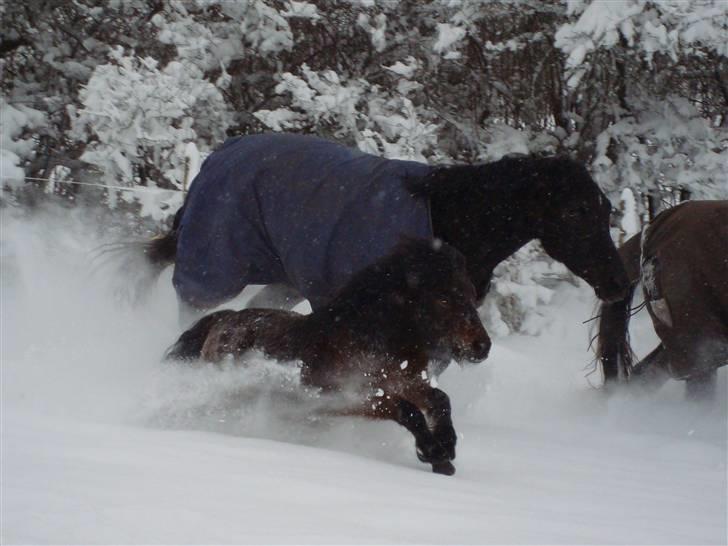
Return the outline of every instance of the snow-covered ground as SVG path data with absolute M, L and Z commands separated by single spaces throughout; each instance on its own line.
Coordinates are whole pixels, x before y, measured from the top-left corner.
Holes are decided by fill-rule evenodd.
M 589 385 L 601 383 L 598 373 L 586 378 L 588 327 L 581 324 L 593 311 L 590 290 L 564 286 L 553 301 L 553 324 L 538 338 L 514 336 L 497 340 L 488 362 L 466 369 L 450 368 L 439 380 L 454 402 L 454 423 L 460 435 L 455 477 L 435 475 L 416 459 L 411 435 L 393 424 L 310 418 L 308 410 L 315 402 L 297 396 L 293 372 L 257 360 L 250 369 L 184 369 L 161 365 L 160 356 L 177 334 L 176 304 L 167 271 L 144 306 L 132 309 L 116 300 L 111 289 L 118 280 L 91 258 L 90 249 L 97 243 L 80 210 L 22 222 L 6 209 L 2 213 L 0 254 L 2 289 L 2 543 L 370 543 L 709 544 L 726 542 L 726 372 L 720 373 L 719 403 L 704 405 L 685 402 L 681 383 L 671 382 L 655 394 L 623 392 L 609 396 Z M 643 354 L 655 340 L 644 320 L 637 322 L 634 335 Z

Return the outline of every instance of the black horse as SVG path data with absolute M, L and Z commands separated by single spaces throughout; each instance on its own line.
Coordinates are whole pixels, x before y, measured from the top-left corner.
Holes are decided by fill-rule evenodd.
M 693 201 L 684 203 L 659 214 L 642 233 L 630 238 L 619 250 L 632 284 L 628 295 L 621 300 L 601 305 L 597 355 L 602 364 L 606 383 L 614 383 L 621 376 L 656 388 L 669 378 L 685 379 L 689 398 L 698 398 L 714 392 L 718 367 L 728 364 L 728 201 Z M 648 311 L 661 342 L 647 357 L 634 365 L 628 334 L 631 303 L 635 288 L 641 281 Z
M 487 293 L 494 267 L 532 239 L 539 239 L 547 253 L 591 285 L 600 299 L 610 301 L 622 298 L 628 287 L 627 277 L 609 233 L 610 203 L 581 164 L 566 158 L 518 157 L 477 165 L 435 166 L 376 157 L 310 136 L 265 133 L 232 139 L 208 157 L 192 184 L 184 205 L 177 213 L 171 231 L 145 245 L 146 257 L 155 275 L 168 264 L 176 264 L 173 279 L 182 309 L 198 312 L 215 307 L 237 295 L 247 284 L 270 284 L 252 304 L 260 306 L 290 308 L 307 296 L 314 309 L 322 306 L 356 272 L 388 253 L 402 235 L 440 239 L 464 253 L 479 303 Z
M 430 241 L 409 241 L 396 247 L 394 253 L 357 273 L 330 303 L 307 315 L 281 310 L 247 308 L 241 311 L 223 310 L 205 316 L 188 329 L 168 351 L 167 358 L 178 360 L 200 359 L 216 363 L 229 355 L 238 359 L 251 349 L 261 350 L 269 357 L 286 362 L 301 362 L 301 378 L 303 385 L 350 395 L 349 405 L 334 413 L 393 420 L 405 427 L 414 435 L 419 459 L 432 464 L 435 473 L 453 474 L 456 437 L 450 414 L 450 403 L 447 394 L 429 384 L 428 369 L 429 361 L 448 362 L 452 359 L 476 362 L 486 359 L 490 346 L 490 340 L 479 319 L 475 306 L 475 290 L 468 277 L 464 257 L 446 244 L 434 249 Z

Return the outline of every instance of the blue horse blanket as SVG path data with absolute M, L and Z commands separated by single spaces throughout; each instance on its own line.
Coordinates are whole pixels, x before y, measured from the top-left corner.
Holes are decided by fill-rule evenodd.
M 173 282 L 180 300 L 196 307 L 209 308 L 235 297 L 248 284 L 286 283 L 298 289 L 315 308 L 325 304 L 354 274 L 390 252 L 403 236 L 433 238 L 428 205 L 425 199 L 411 196 L 403 184 L 405 177 L 421 177 L 431 172 L 432 167 L 418 162 L 385 159 L 315 137 L 289 134 L 260 134 L 229 139 L 206 159 L 191 186 L 179 220 L 176 258 Z

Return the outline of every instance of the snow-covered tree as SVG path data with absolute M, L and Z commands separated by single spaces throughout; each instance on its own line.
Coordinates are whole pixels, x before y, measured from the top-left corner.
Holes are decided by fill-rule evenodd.
M 662 2 L 643 0 L 629 0 L 614 2 L 574 0 L 566 3 L 569 19 L 555 35 L 556 45 L 567 55 L 565 75 L 569 92 L 590 102 L 591 118 L 600 120 L 592 132 L 593 152 L 590 156 L 597 177 L 608 190 L 626 187 L 658 197 L 664 187 L 681 187 L 702 198 L 728 198 L 728 80 L 728 3 L 718 0 L 703 0 L 692 2 Z
M 184 148 L 188 142 L 198 143 L 206 149 L 224 139 L 229 117 L 223 95 L 214 84 L 204 79 L 199 68 L 173 61 L 160 70 L 156 59 L 126 56 L 120 47 L 113 52 L 109 63 L 97 66 L 88 82 L 79 94 L 82 108 L 68 107 L 73 129 L 68 133 L 73 139 L 88 142 L 81 160 L 98 168 L 109 185 L 132 184 L 181 188 L 185 181 Z
M 66 167 L 76 179 L 87 173 L 108 183 L 180 188 L 191 147 L 203 156 L 227 136 L 272 130 L 314 133 L 387 157 L 439 162 L 494 160 L 511 153 L 564 154 L 585 162 L 615 205 L 631 218 L 645 214 L 645 193 L 653 205 L 677 190 L 704 198 L 728 198 L 728 3 L 722 0 L 679 2 L 651 0 L 433 0 L 316 2 L 301 0 L 116 0 L 100 4 L 95 0 L 50 3 L 38 10 L 26 2 L 2 3 L 3 32 L 0 42 L 4 118 L 2 129 L 3 173 L 48 176 Z M 534 329 L 521 320 L 541 294 L 543 263 L 550 263 L 536 250 L 530 249 L 499 270 L 494 303 L 510 329 Z M 174 208 L 168 199 L 151 198 L 147 191 L 141 211 L 160 219 Z
M 598 137 L 593 167 L 596 179 L 607 189 L 620 189 L 626 187 L 645 194 L 658 194 L 665 188 L 687 188 L 696 198 L 717 199 L 728 197 L 728 132 L 723 128 L 712 126 L 709 120 L 701 116 L 695 105 L 685 98 L 669 95 L 660 100 L 645 98 L 643 102 L 632 101 L 634 115 L 625 116 L 611 125 Z
M 8 103 L 4 97 L 0 96 L 0 187 L 7 185 L 17 187 L 23 185 L 26 174 L 24 166 L 35 156 L 35 146 L 33 135 L 37 130 L 46 127 L 46 116 L 41 112 L 20 104 L 14 106 Z
M 432 115 L 423 109 L 418 110 L 407 96 L 407 92 L 413 89 L 406 77 L 414 68 L 401 63 L 388 68 L 400 78 L 400 85 L 394 93 L 361 79 L 344 81 L 333 71 L 313 72 L 305 63 L 301 68 L 301 77 L 287 72 L 281 75 L 281 82 L 276 88 L 276 92 L 290 96 L 290 107 L 284 107 L 273 110 L 260 110 L 254 114 L 269 128 L 275 130 L 298 130 L 305 129 L 310 132 L 329 134 L 344 141 L 350 141 L 363 150 L 392 158 L 425 160 L 436 153 L 436 138 L 437 124 L 426 121 Z

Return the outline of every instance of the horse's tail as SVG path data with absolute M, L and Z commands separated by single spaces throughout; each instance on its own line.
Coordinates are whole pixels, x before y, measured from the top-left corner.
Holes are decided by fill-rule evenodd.
M 168 232 L 148 240 L 142 240 L 121 242 L 104 245 L 98 249 L 96 259 L 106 255 L 117 261 L 117 269 L 123 279 L 123 284 L 119 284 L 114 288 L 117 295 L 133 303 L 142 301 L 156 281 L 160 274 L 166 267 L 175 263 L 177 251 L 178 230 L 183 208 L 180 208 L 175 215 L 172 227 Z
M 630 286 L 623 299 L 610 303 L 602 303 L 600 307 L 597 341 L 597 360 L 601 362 L 604 375 L 605 382 L 617 380 L 621 374 L 625 378 L 630 375 L 634 362 L 634 354 L 631 348 L 628 329 L 631 316 L 631 304 L 635 290 L 640 279 L 641 235 L 637 234 L 631 238 L 618 250 L 629 276 Z
M 184 207 L 181 207 L 176 213 L 173 221 L 172 228 L 166 233 L 149 240 L 140 243 L 143 252 L 147 262 L 152 268 L 156 278 L 166 266 L 174 264 L 176 258 L 178 234 L 179 226 Z
M 136 250 L 141 252 L 143 262 L 135 274 L 136 278 L 135 282 L 133 301 L 139 301 L 144 298 L 165 268 L 175 263 L 177 251 L 177 245 L 180 221 L 184 210 L 184 205 L 176 213 L 170 230 L 149 240 L 132 243 Z

